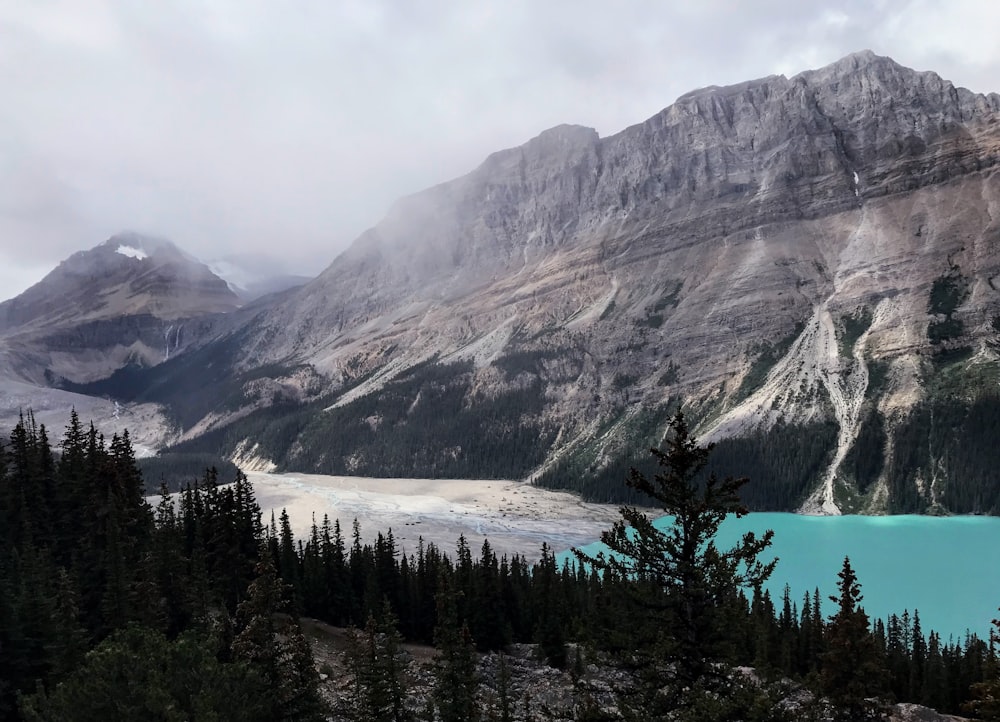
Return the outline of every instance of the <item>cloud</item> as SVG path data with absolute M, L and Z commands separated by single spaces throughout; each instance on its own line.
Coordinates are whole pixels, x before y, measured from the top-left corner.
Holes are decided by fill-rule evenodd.
M 642 121 L 692 88 L 736 82 L 777 72 L 797 73 L 865 47 L 985 92 L 1000 74 L 1000 52 L 983 29 L 1000 25 L 1000 10 L 987 3 L 959 0 L 943 7 L 927 0 L 801 3 L 788 0 L 671 2 L 638 0 L 611 5 L 595 0 L 509 0 L 505 3 L 399 2 L 392 0 L 310 1 L 281 5 L 263 0 L 145 3 L 132 0 L 43 0 L 0 7 L 0 68 L 0 89 L 6 109 L 0 124 L 0 256 L 9 290 L 27 286 L 36 270 L 126 228 L 168 237 L 202 258 L 245 252 L 278 254 L 291 271 L 317 273 L 362 230 L 376 223 L 395 198 L 467 172 L 495 150 L 522 143 L 546 128 L 564 122 L 590 125 L 605 136 Z

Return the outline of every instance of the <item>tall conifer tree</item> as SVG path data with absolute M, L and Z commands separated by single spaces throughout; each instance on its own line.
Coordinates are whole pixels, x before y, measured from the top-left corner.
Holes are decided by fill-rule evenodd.
M 757 588 L 771 575 L 775 562 L 761 562 L 758 557 L 771 543 L 773 532 L 767 531 L 761 537 L 749 531 L 733 548 L 719 549 L 714 540 L 721 524 L 729 514 L 739 517 L 748 513 L 738 494 L 748 480 L 702 475 L 712 446 L 700 447 L 690 432 L 683 414 L 679 409 L 671 420 L 664 448 L 650 449 L 661 470 L 651 480 L 633 467 L 626 484 L 644 495 L 674 521 L 663 531 L 644 510 L 627 505 L 620 508 L 621 519 L 600 537 L 612 553 L 592 556 L 576 551 L 579 560 L 633 582 L 627 588 L 641 594 L 635 612 L 644 616 L 631 619 L 631 629 L 646 629 L 653 637 L 639 643 L 653 652 L 644 665 L 648 673 L 644 706 L 652 713 L 667 712 L 685 703 L 687 693 L 724 682 L 715 663 L 728 659 L 730 606 L 740 588 Z M 670 685 L 663 686 L 664 675 L 669 675 Z

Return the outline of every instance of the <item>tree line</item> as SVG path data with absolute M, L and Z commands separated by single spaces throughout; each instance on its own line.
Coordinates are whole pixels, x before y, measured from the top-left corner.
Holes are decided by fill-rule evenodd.
M 835 597 L 824 601 L 816 590 L 796 600 L 788 588 L 778 601 L 760 586 L 773 569 L 756 561 L 771 533 L 746 537 L 734 549 L 717 549 L 713 533 L 725 515 L 747 512 L 739 497 L 746 480 L 703 475 L 709 448 L 698 447 L 678 413 L 652 473 L 632 472 L 627 483 L 680 521 L 672 530 L 659 531 L 643 513 L 629 506 L 604 541 L 619 554 L 559 562 L 545 545 L 537 561 L 497 554 L 487 542 L 474 551 L 461 536 L 451 555 L 429 543 L 402 554 L 388 529 L 367 542 L 356 522 L 346 532 L 338 520 L 316 519 L 304 539 L 295 539 L 287 512 L 264 522 L 250 483 L 240 474 L 224 485 L 212 468 L 172 498 L 165 494 L 149 506 L 127 432 L 108 441 L 73 415 L 56 450 L 29 413 L 19 422 L 0 456 L 0 720 L 108 720 L 113 719 L 320 720 L 325 714 L 312 652 L 297 620 L 302 615 L 358 630 L 350 657 L 355 719 L 475 720 L 488 716 L 477 690 L 476 654 L 506 649 L 512 642 L 533 643 L 547 664 L 568 669 L 598 659 L 628 671 L 637 688 L 620 700 L 621 710 L 649 720 L 684 712 L 684 719 L 783 719 L 781 680 L 795 680 L 828 705 L 815 714 L 854 719 L 875 715 L 889 699 L 921 702 L 945 711 L 989 711 L 984 702 L 997 692 L 997 656 L 992 644 L 975 637 L 945 641 L 921 629 L 917 613 L 871 622 L 863 610 L 860 583 L 846 558 Z M 412 709 L 397 651 L 403 640 L 436 646 L 435 684 L 426 709 Z M 752 666 L 761 683 L 749 685 L 731 670 Z M 501 706 L 489 708 L 495 719 L 511 719 Z M 601 719 L 599 710 L 587 708 L 579 719 Z

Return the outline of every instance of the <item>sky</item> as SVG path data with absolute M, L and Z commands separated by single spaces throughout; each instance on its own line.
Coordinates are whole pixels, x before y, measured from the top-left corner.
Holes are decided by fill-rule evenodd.
M 149 2 L 145 0 L 0 0 L 0 299 L 14 297 L 75 251 L 91 248 L 123 229 L 168 238 L 204 261 L 244 254 L 269 257 L 274 270 L 317 275 L 361 232 L 377 223 L 396 198 L 470 172 L 493 151 L 522 144 L 545 129 L 565 122 L 589 126 L 605 137 L 646 119 L 692 89 L 819 67 L 866 47 L 917 70 L 930 70 L 977 92 L 1000 91 L 1000 3 L 984 0 L 843 0 L 839 2 L 683 0 L 526 0 L 482 1 L 401 0 L 237 0 Z

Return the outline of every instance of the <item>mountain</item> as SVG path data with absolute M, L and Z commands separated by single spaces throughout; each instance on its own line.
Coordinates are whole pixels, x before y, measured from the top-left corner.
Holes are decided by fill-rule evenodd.
M 671 411 L 682 402 L 700 436 L 717 441 L 716 469 L 751 476 L 749 503 L 754 507 L 816 511 L 1000 511 L 1000 493 L 991 477 L 997 465 L 1000 299 L 995 280 L 1000 272 L 1000 95 L 979 95 L 865 50 L 822 69 L 693 91 L 648 120 L 607 138 L 580 126 L 558 126 L 519 147 L 495 153 L 470 174 L 403 199 L 313 281 L 246 311 L 207 342 L 122 384 L 119 375 L 82 390 L 163 403 L 191 447 L 222 449 L 243 462 L 322 472 L 409 476 L 525 476 L 601 499 L 621 497 L 623 472 L 659 440 Z M 207 363 L 213 390 L 197 399 L 166 394 Z
M 222 279 L 169 241 L 124 232 L 91 249 L 71 255 L 43 279 L 17 297 L 0 304 L 0 396 L 4 422 L 30 406 L 45 420 L 51 411 L 63 424 L 69 406 L 95 411 L 94 401 L 57 390 L 104 377 L 123 367 L 148 367 L 163 361 L 201 337 L 213 326 L 203 319 L 235 310 L 241 302 Z M 121 416 L 121 409 L 113 407 L 99 417 Z
M 182 252 L 172 242 L 124 232 L 94 248 L 74 254 L 36 284 L 17 297 L 0 304 L 0 330 L 7 332 L 31 327 L 38 328 L 77 325 L 82 321 L 99 320 L 146 314 L 165 320 L 170 320 L 211 312 L 233 310 L 238 302 L 223 282 L 204 265 Z

